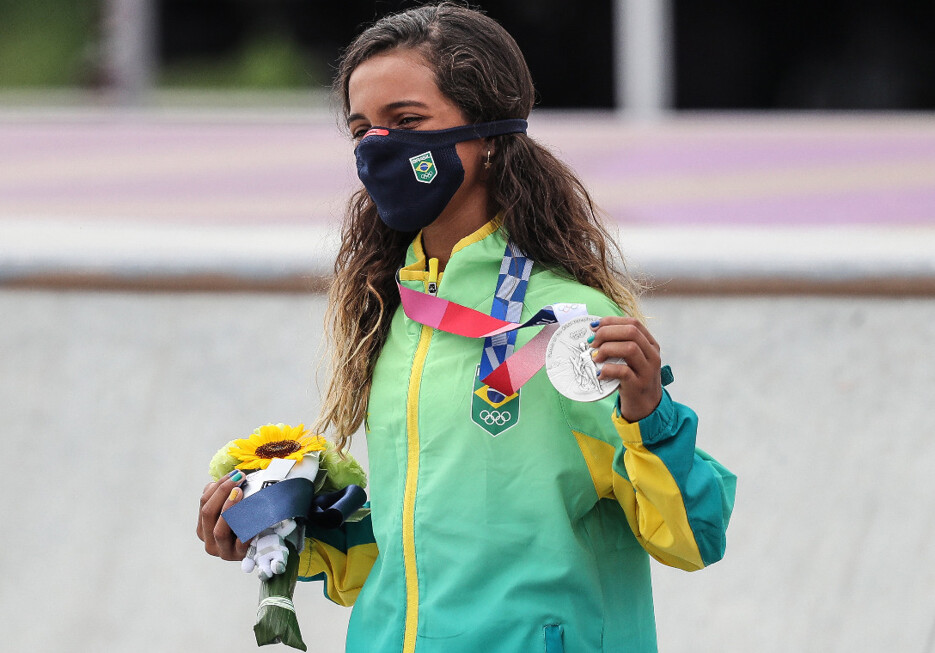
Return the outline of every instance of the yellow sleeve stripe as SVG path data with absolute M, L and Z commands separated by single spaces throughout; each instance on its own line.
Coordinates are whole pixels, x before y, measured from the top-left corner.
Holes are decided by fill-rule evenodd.
M 599 499 L 614 499 L 614 473 L 612 467 L 615 451 L 613 446 L 603 441 L 576 431 L 572 431 L 583 456 L 595 487 L 596 494 Z
M 630 481 L 614 470 L 613 463 L 616 451 L 613 446 L 601 440 L 572 430 L 587 465 L 598 499 L 616 499 L 623 509 L 632 532 L 643 548 L 663 564 L 689 571 L 700 569 L 704 567 L 687 515 L 678 486 L 663 462 L 642 445 L 637 424 L 629 425 L 636 429 L 635 437 L 627 443 L 624 456 Z
M 306 539 L 305 546 L 300 554 L 298 572 L 298 577 L 310 578 L 326 571 L 322 557 L 316 554 L 315 541 L 310 539 Z
M 624 457 L 630 480 L 618 477 L 615 487 L 618 497 L 624 490 L 621 483 L 628 485 L 635 500 L 638 534 L 645 549 L 664 564 L 688 571 L 703 569 L 704 564 L 692 530 L 689 525 L 688 518 L 680 490 L 662 460 L 650 452 L 641 444 L 628 444 Z
M 626 445 L 635 444 L 642 444 L 642 436 L 640 430 L 639 423 L 635 422 L 631 423 L 622 418 L 615 409 L 612 419 L 615 427 L 624 444 Z
M 377 547 L 375 543 L 362 544 L 350 548 L 346 554 L 338 549 L 318 540 L 306 540 L 307 545 L 300 556 L 299 577 L 312 577 L 324 572 L 326 579 L 326 589 L 328 597 L 336 603 L 346 606 L 353 605 L 364 582 L 367 578 L 377 556 Z
M 701 570 L 705 565 L 693 531 L 690 525 L 682 493 L 665 462 L 645 446 L 639 422 L 629 422 L 615 409 L 612 420 L 625 448 L 624 461 L 629 481 L 636 497 L 639 531 L 647 541 L 643 547 L 664 564 L 688 571 Z

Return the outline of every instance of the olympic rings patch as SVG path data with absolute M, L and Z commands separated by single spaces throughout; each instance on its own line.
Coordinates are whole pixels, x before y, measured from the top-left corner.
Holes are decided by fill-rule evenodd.
M 479 413 L 479 417 L 488 425 L 504 425 L 509 422 L 512 416 L 509 411 L 489 410 L 483 410 Z

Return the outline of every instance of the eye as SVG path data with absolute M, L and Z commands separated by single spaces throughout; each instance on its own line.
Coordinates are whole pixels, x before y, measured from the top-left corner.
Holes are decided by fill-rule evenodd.
M 367 132 L 370 128 L 369 125 L 359 125 L 361 126 L 356 126 L 351 129 L 351 136 L 354 141 L 359 141 Z
M 419 125 L 425 118 L 421 116 L 404 116 L 397 121 L 397 128 L 404 129 L 413 129 Z

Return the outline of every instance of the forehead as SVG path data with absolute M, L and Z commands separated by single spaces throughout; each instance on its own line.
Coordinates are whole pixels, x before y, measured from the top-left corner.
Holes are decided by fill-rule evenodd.
M 401 99 L 414 100 L 426 103 L 447 100 L 438 89 L 435 80 L 434 72 L 422 56 L 413 50 L 402 50 L 396 49 L 370 58 L 358 65 L 351 74 L 348 83 L 348 97 L 350 113 L 362 113 L 375 110 Z

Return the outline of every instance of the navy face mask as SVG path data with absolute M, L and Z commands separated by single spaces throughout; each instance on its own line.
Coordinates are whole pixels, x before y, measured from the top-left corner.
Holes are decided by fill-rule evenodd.
M 355 151 L 358 175 L 377 207 L 378 213 L 383 222 L 392 229 L 403 232 L 415 232 L 430 224 L 440 215 L 464 180 L 464 169 L 455 147 L 455 143 L 511 133 L 526 133 L 527 121 L 520 119 L 508 119 L 441 130 L 423 131 L 391 129 L 376 127 L 369 130 L 358 144 Z

